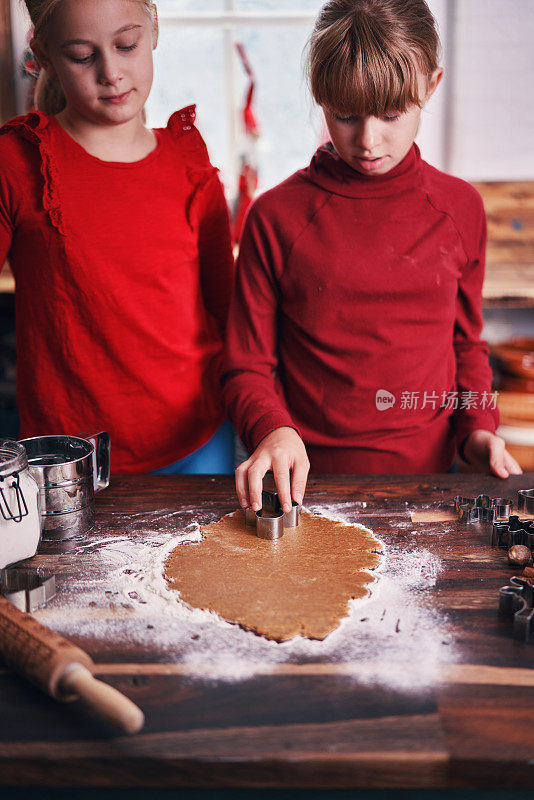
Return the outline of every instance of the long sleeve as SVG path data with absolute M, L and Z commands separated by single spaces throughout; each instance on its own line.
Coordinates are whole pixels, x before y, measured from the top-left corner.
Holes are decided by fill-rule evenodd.
M 115 473 L 147 473 L 185 457 L 211 439 L 223 417 L 219 383 L 223 347 L 218 327 L 223 328 L 231 285 L 232 264 L 227 214 L 216 172 L 210 164 L 203 141 L 193 124 L 193 111 L 174 114 L 166 128 L 156 130 L 158 145 L 145 159 L 125 165 L 85 156 L 53 117 L 36 112 L 11 123 L 0 138 L 0 187 L 8 174 L 10 213 L 15 229 L 9 257 L 17 283 L 17 383 L 21 436 L 62 430 L 67 433 L 82 429 L 80 424 L 105 426 L 113 440 Z
M 222 186 L 215 172 L 202 189 L 198 201 L 197 212 L 199 216 L 199 245 L 200 278 L 203 296 L 206 307 L 216 320 L 220 335 L 224 337 L 231 297 L 234 268 L 229 215 Z
M 223 396 L 228 413 L 248 448 L 252 451 L 263 438 L 276 428 L 295 425 L 278 389 L 276 378 L 277 363 L 277 342 L 279 290 L 276 274 L 282 269 L 283 257 L 279 237 L 266 230 L 256 206 L 252 206 L 245 225 L 237 265 L 236 281 L 227 330 L 226 352 L 223 382 Z
M 10 208 L 9 192 L 5 172 L 0 165 L 0 260 L 0 272 L 3 267 L 10 249 L 14 230 Z
M 489 350 L 486 342 L 480 339 L 483 322 L 482 315 L 482 287 L 484 278 L 485 256 L 487 233 L 486 219 L 482 201 L 479 197 L 480 202 L 472 246 L 465 238 L 464 243 L 467 254 L 467 262 L 459 283 L 456 304 L 456 316 L 454 330 L 454 345 L 457 367 L 456 379 L 460 402 L 455 418 L 457 443 L 460 448 L 470 433 L 478 429 L 482 429 L 495 432 L 499 419 L 498 411 L 492 407 L 491 390 L 492 373 L 489 363 Z

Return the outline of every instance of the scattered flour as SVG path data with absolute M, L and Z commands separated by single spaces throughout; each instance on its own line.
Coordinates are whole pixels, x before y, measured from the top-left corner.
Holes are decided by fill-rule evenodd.
M 191 678 L 238 680 L 248 678 L 277 664 L 320 662 L 345 664 L 344 672 L 361 683 L 384 686 L 403 691 L 418 690 L 431 686 L 438 678 L 441 665 L 456 660 L 443 614 L 434 608 L 429 590 L 435 583 L 441 567 L 440 560 L 428 550 L 417 548 L 416 536 L 410 537 L 411 545 L 395 543 L 395 523 L 391 535 L 383 545 L 385 555 L 367 599 L 351 601 L 349 614 L 324 641 L 311 640 L 298 636 L 287 642 L 276 643 L 225 621 L 212 611 L 191 608 L 181 601 L 177 591 L 170 589 L 164 577 L 164 566 L 169 555 L 178 545 L 193 546 L 202 540 L 199 524 L 194 522 L 180 529 L 177 515 L 153 516 L 149 512 L 122 516 L 117 522 L 137 532 L 136 536 L 98 534 L 110 529 L 108 525 L 97 528 L 92 541 L 79 546 L 80 557 L 92 553 L 86 572 L 73 588 L 57 574 L 58 596 L 35 615 L 39 620 L 90 649 L 90 641 L 120 643 L 124 658 L 139 661 L 139 652 L 150 652 L 150 660 L 190 667 Z M 308 510 L 347 525 L 359 524 L 354 504 L 321 506 L 312 506 Z

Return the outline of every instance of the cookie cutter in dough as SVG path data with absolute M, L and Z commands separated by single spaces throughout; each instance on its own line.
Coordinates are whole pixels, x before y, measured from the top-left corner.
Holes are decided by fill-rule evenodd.
M 285 529 L 299 526 L 300 518 L 301 506 L 292 500 L 292 509 L 288 512 L 284 513 L 282 509 L 277 491 L 262 490 L 262 508 L 256 512 L 249 508 L 245 509 L 245 520 L 247 525 L 251 526 L 255 526 L 257 537 L 266 539 L 274 540 L 282 537 Z M 264 517 L 264 510 L 266 513 Z
M 534 489 L 523 489 L 518 491 L 518 511 L 524 513 L 534 515 Z
M 504 523 L 494 523 L 492 531 L 492 545 L 507 549 L 515 545 L 524 545 L 534 552 L 534 520 L 522 520 L 516 515 L 509 517 L 508 521 Z
M 30 569 L 18 568 L 7 568 L 0 570 L 0 595 L 22 611 L 27 612 L 32 612 L 46 604 L 56 594 L 55 575 L 35 568 Z
M 475 498 L 466 498 L 458 495 L 454 499 L 455 510 L 458 515 L 458 519 L 469 524 L 479 522 L 491 524 L 504 522 L 508 520 L 513 509 L 513 502 L 506 498 L 492 498 L 488 495 L 480 495 Z
M 514 638 L 527 642 L 534 638 L 534 585 L 525 579 L 515 576 L 510 579 L 509 585 L 501 588 L 499 595 L 499 610 L 503 615 L 513 617 L 513 632 Z

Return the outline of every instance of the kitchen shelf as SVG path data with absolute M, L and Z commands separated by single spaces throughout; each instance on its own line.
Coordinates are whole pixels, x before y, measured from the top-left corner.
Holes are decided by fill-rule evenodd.
M 483 289 L 483 307 L 513 307 L 517 308 L 534 307 L 534 260 L 532 264 L 510 264 L 488 263 L 486 267 L 486 276 Z
M 488 241 L 486 259 L 486 277 L 483 289 L 483 302 L 485 307 L 534 307 L 534 181 L 510 181 L 506 182 L 481 182 L 473 184 L 482 196 L 487 217 L 488 233 Z

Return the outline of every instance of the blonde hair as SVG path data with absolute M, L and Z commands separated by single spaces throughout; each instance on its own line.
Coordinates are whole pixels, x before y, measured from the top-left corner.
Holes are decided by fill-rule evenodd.
M 46 51 L 46 47 L 53 13 L 63 0 L 24 0 L 27 9 L 33 26 L 33 35 L 29 46 L 35 51 Z M 46 69 L 42 66 L 35 88 L 34 100 L 36 108 L 50 115 L 58 114 L 65 108 L 66 102 L 59 80 L 54 76 L 49 75 Z M 154 18 L 155 6 L 151 0 L 139 0 L 147 9 L 152 18 Z
M 434 19 L 425 0 L 328 0 L 320 11 L 308 44 L 307 71 L 312 96 L 318 104 L 340 115 L 369 115 L 381 117 L 394 110 L 403 113 L 410 104 L 424 105 L 424 99 L 419 96 L 418 73 L 422 73 L 427 79 L 439 65 L 441 46 Z

